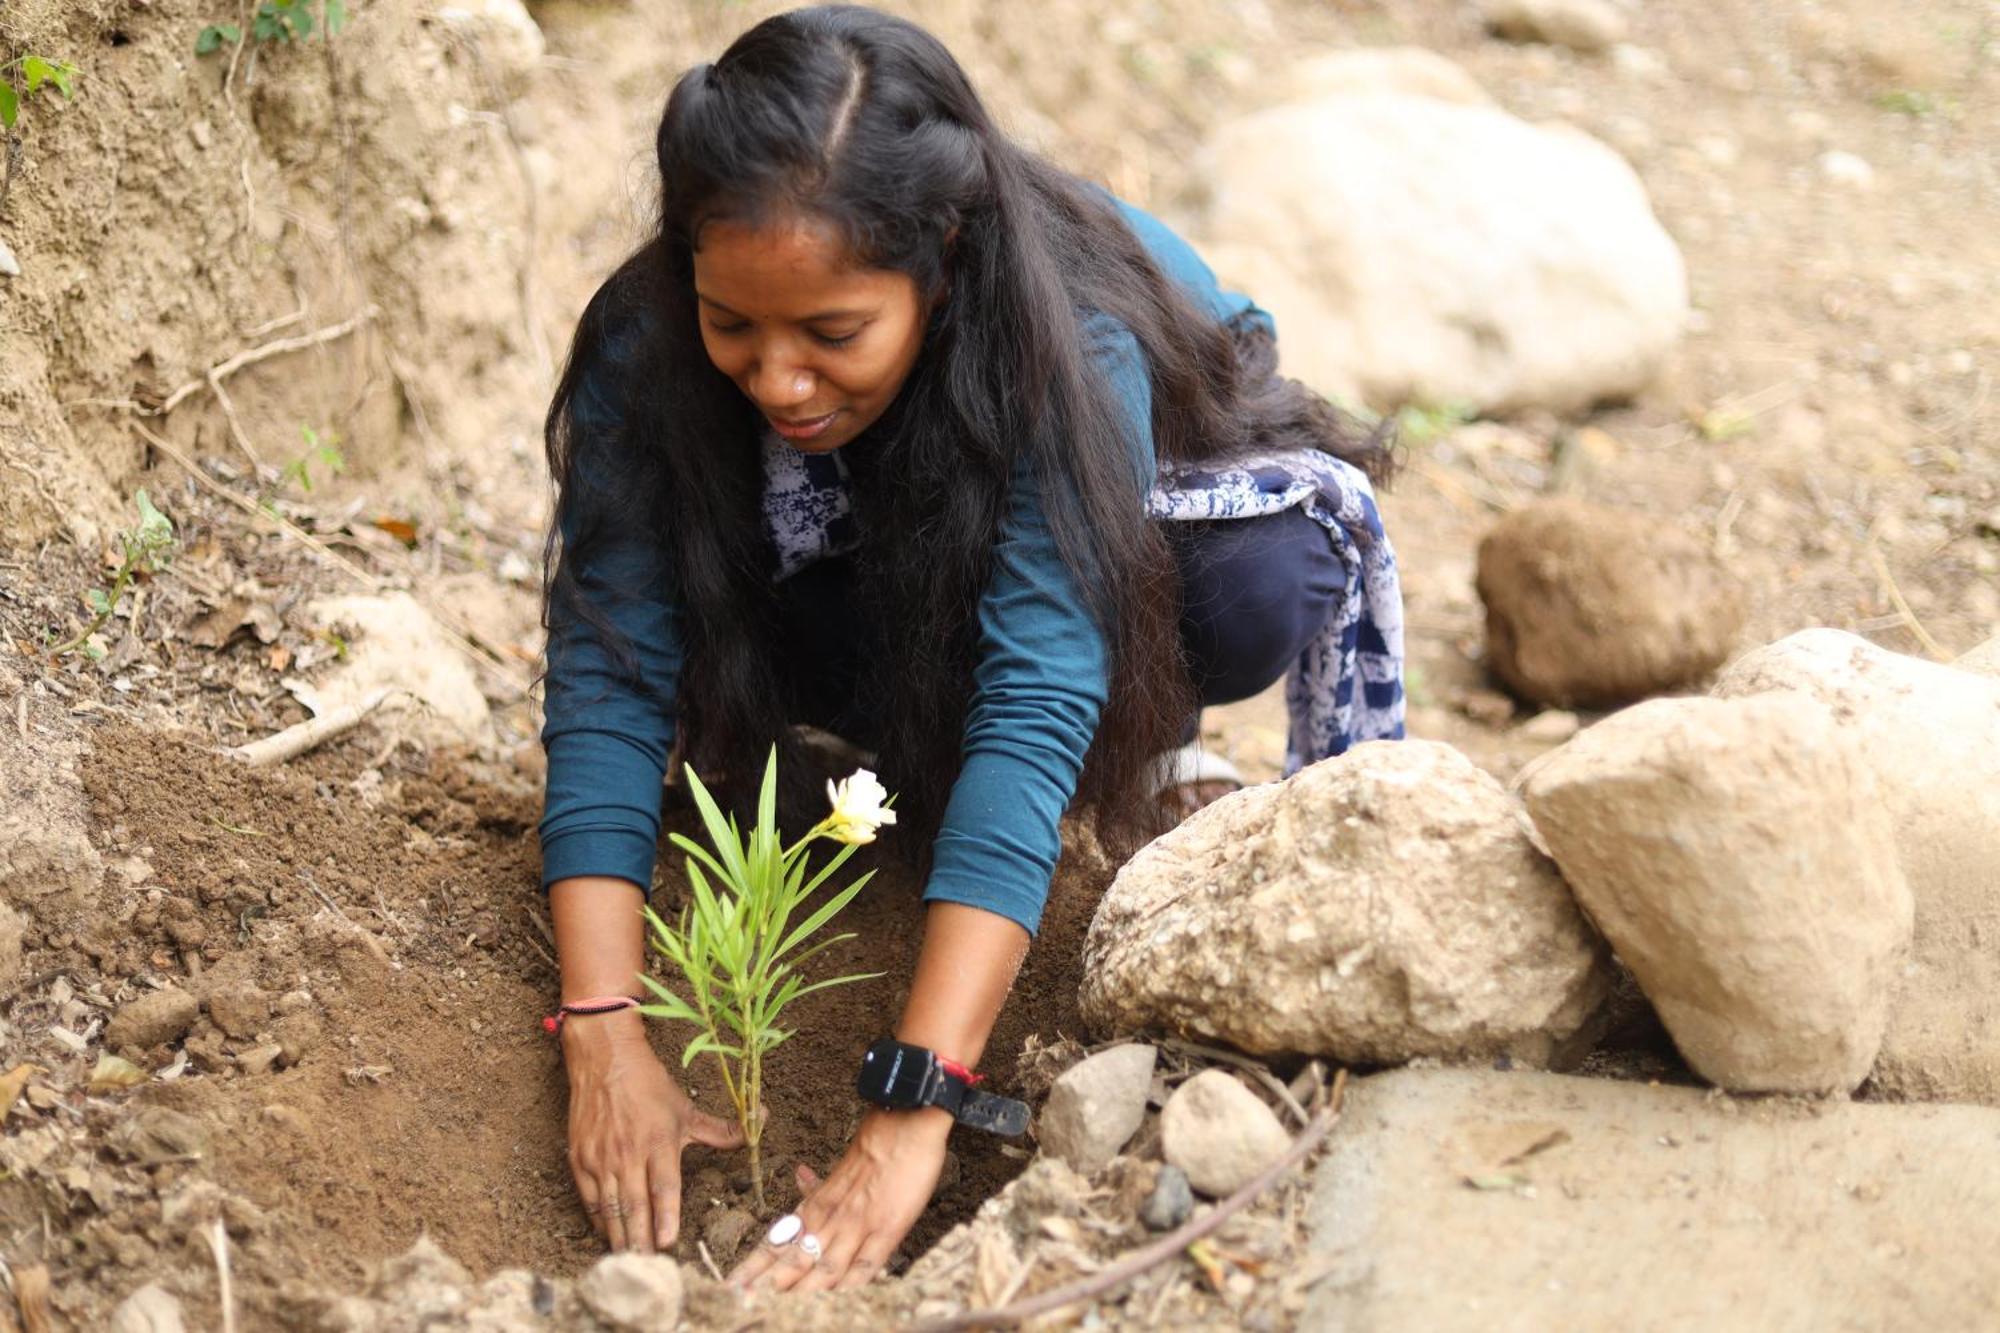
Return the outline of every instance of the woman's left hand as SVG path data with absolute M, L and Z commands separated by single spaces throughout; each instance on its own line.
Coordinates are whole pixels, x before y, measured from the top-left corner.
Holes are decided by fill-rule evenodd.
M 802 1235 L 816 1236 L 822 1253 L 815 1263 L 796 1240 L 778 1248 L 764 1242 L 730 1274 L 732 1284 L 783 1290 L 813 1291 L 861 1286 L 879 1274 L 930 1201 L 943 1168 L 952 1116 L 943 1110 L 896 1111 L 872 1109 L 865 1113 L 852 1142 L 836 1166 L 795 1210 L 803 1223 Z

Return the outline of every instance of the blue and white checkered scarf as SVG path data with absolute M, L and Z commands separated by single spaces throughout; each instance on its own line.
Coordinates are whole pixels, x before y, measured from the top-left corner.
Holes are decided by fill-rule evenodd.
M 1369 740 L 1401 738 L 1404 728 L 1402 604 L 1396 562 L 1367 477 L 1356 467 L 1315 449 L 1242 458 L 1222 465 L 1166 464 L 1147 501 L 1150 516 L 1167 522 L 1254 519 L 1301 507 L 1324 528 L 1346 571 L 1346 592 L 1338 609 L 1286 675 L 1286 700 L 1290 721 L 1286 773 Z M 764 439 L 765 519 L 778 556 L 780 580 L 815 562 L 853 550 L 860 538 L 850 503 L 846 465 L 838 453 L 807 455 L 768 434 Z

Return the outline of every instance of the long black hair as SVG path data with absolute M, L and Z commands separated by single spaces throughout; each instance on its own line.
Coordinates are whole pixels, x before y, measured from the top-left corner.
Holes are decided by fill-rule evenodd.
M 832 5 L 780 14 L 743 33 L 717 62 L 691 68 L 673 88 L 656 136 L 662 191 L 658 231 L 605 282 L 587 307 L 546 422 L 547 452 L 559 493 L 544 606 L 547 621 L 587 620 L 616 647 L 616 633 L 577 578 L 607 535 L 645 531 L 660 543 L 681 613 L 686 664 L 677 694 L 683 757 L 701 773 L 756 774 L 768 745 L 792 750 L 770 545 L 761 516 L 760 417 L 703 351 L 691 272 L 703 224 L 806 216 L 830 225 L 862 265 L 906 274 L 935 305 L 916 365 L 886 415 L 846 447 L 863 545 L 856 557 L 879 635 L 866 688 L 884 707 L 880 768 L 901 799 L 902 848 L 926 855 L 956 775 L 976 656 L 976 610 L 1015 469 L 1030 469 L 1059 548 L 1106 634 L 1111 690 L 1078 789 L 1112 835 L 1149 833 L 1151 761 L 1177 743 L 1196 706 L 1178 640 L 1178 577 L 1164 536 L 1146 516 L 1128 431 L 1094 345 L 1107 317 L 1131 331 L 1151 378 L 1153 440 L 1161 461 L 1211 458 L 1250 448 L 1317 445 L 1384 477 L 1389 459 L 1379 440 L 1359 440 L 1325 401 L 1275 374 L 1275 350 L 1256 327 L 1222 328 L 1159 270 L 1105 195 L 1014 144 L 998 129 L 946 47 L 915 24 L 858 6 Z M 613 431 L 579 427 L 578 384 L 592 367 L 618 401 Z

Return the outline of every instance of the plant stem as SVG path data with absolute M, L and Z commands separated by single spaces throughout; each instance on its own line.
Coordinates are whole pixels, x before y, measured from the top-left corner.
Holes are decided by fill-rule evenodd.
M 101 612 L 74 638 L 51 650 L 53 656 L 62 656 L 76 649 L 84 643 L 106 623 L 115 612 L 135 568 L 134 562 L 129 559 L 121 566 L 115 577 L 112 588 L 108 596 L 106 609 Z

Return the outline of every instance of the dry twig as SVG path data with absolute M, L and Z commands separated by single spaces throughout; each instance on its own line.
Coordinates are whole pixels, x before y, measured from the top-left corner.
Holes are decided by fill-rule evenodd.
M 1301 1126 L 1307 1125 L 1312 1118 L 1286 1085 L 1272 1074 L 1267 1066 L 1254 1059 L 1229 1050 L 1177 1038 L 1161 1038 L 1157 1044 L 1168 1050 L 1230 1065 L 1249 1074 L 1281 1102 Z
M 1867 555 L 1882 586 L 1903 623 L 1933 659 L 1939 662 L 1949 662 L 1953 659 L 1929 633 L 1918 619 L 1904 597 L 1871 531 L 1866 544 Z
M 1214 1208 L 1094 1274 L 1041 1293 L 1026 1300 L 992 1309 L 972 1311 L 911 1326 L 909 1333 L 956 1333 L 960 1330 L 1013 1325 L 1102 1294 L 1178 1254 L 1210 1234 L 1262 1194 L 1300 1162 L 1325 1138 L 1340 1117 L 1347 1075 L 1343 1068 L 1336 1076 L 1329 1105 L 1301 1132 L 1280 1159 Z
M 252 767 L 270 766 L 288 761 L 357 726 L 397 691 L 384 688 L 376 690 L 358 703 L 335 708 L 324 714 L 294 725 L 272 735 L 236 748 L 229 753 Z
M 221 1308 L 223 1333 L 235 1333 L 236 1323 L 227 1233 L 222 1219 L 218 1217 L 213 1221 L 208 1236 L 217 1271 L 219 1291 L 218 1299 Z

